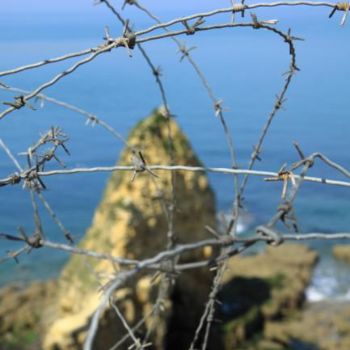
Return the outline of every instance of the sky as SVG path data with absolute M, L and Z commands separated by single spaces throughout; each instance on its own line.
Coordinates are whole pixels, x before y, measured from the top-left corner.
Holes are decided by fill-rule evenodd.
M 92 12 L 96 11 L 95 0 L 1 0 L 0 5 L 1 14 L 5 14 L 10 12 L 23 13 L 46 13 L 51 12 L 55 13 L 88 12 L 92 13 Z M 183 12 L 196 10 L 200 11 L 211 10 L 209 9 L 229 7 L 231 4 L 231 0 L 178 0 L 174 1 L 162 0 L 138 0 L 141 4 L 160 12 L 182 11 Z M 111 0 L 111 3 L 115 6 L 120 6 L 125 0 Z M 257 3 L 262 1 L 250 1 L 250 3 Z M 273 1 L 263 1 L 269 3 Z
M 0 0 L 0 21 L 17 19 L 29 21 L 34 19 L 37 24 L 44 20 L 43 15 L 51 17 L 53 21 L 58 21 L 62 19 L 68 19 L 78 15 L 81 17 L 76 17 L 77 20 L 88 19 L 95 22 L 102 18 L 108 18 L 108 11 L 102 3 L 98 7 L 95 0 Z M 182 16 L 189 15 L 195 12 L 201 12 L 211 10 L 215 8 L 222 8 L 230 6 L 230 0 L 216 0 L 214 5 L 212 0 L 178 0 L 174 1 L 152 0 L 139 0 L 139 3 L 147 8 L 164 20 L 169 20 L 173 18 Z M 122 16 L 136 20 L 145 16 L 133 6 L 126 6 Z M 119 10 L 125 0 L 110 0 L 111 4 Z
M 90 20 L 97 21 L 102 18 L 106 18 L 106 7 L 102 5 L 95 7 L 96 0 L 0 0 L 0 21 L 10 21 L 14 19 L 34 20 L 39 24 L 43 15 L 49 15 L 53 21 L 58 21 L 63 18 L 71 19 L 79 15 L 76 20 Z M 195 13 L 208 11 L 217 8 L 225 8 L 231 6 L 231 0 L 155 0 L 137 0 L 143 5 L 164 20 L 169 20 L 178 17 L 189 15 Z M 306 20 L 310 22 L 310 26 L 321 18 L 327 20 L 330 10 L 327 8 L 307 7 L 274 7 L 276 8 L 260 9 L 255 10 L 259 19 L 277 19 L 292 26 L 298 21 L 302 23 Z M 134 6 L 126 6 L 124 16 L 138 22 L 142 15 Z M 125 0 L 109 0 L 119 10 Z M 341 16 L 337 13 L 331 21 L 338 21 L 337 17 Z M 257 0 L 252 0 L 248 3 L 258 3 L 263 1 Z M 246 16 L 245 20 L 249 20 L 251 16 Z M 236 16 L 240 20 L 241 16 Z
M 12 12 L 28 12 L 32 13 L 35 12 L 39 13 L 54 12 L 58 11 L 59 12 L 89 12 L 94 11 L 95 5 L 94 7 L 95 0 L 20 0 L 2 0 L 0 4 L 1 13 Z M 183 9 L 206 8 L 213 8 L 213 1 L 211 0 L 192 1 L 184 0 L 169 1 L 157 0 L 143 0 L 139 3 L 156 8 L 160 11 L 174 11 Z M 215 7 L 226 7 L 230 5 L 229 0 L 215 0 Z M 116 1 L 112 0 L 113 5 L 118 5 L 124 2 L 121 0 Z
M 112 14 L 102 4 L 95 6 L 96 0 L 0 0 L 0 22 L 14 24 L 18 21 L 23 21 L 29 24 L 30 22 L 37 26 L 53 23 L 60 23 L 66 19 L 74 23 L 74 21 L 89 23 L 97 23 L 114 19 Z M 167 0 L 137 0 L 141 4 L 155 14 L 164 21 L 200 12 L 204 12 L 212 10 L 216 8 L 226 8 L 231 6 L 231 0 L 175 0 L 171 1 Z M 328 22 L 340 21 L 340 14 L 336 14 L 331 20 L 328 20 L 329 8 L 305 7 L 275 7 L 266 9 L 260 8 L 253 12 L 258 15 L 258 19 L 265 20 L 278 19 L 283 25 L 293 27 L 297 22 L 311 26 L 323 19 Z M 138 23 L 142 27 L 149 22 L 144 22 L 145 16 L 133 6 L 126 6 L 123 14 L 124 18 L 128 18 L 132 19 L 132 23 Z M 116 8 L 120 8 L 125 0 L 109 0 Z M 237 14 L 237 21 L 250 21 L 250 16 L 248 15 L 243 19 Z M 256 3 L 262 2 L 259 0 L 249 2 Z M 10 26 L 7 31 L 14 31 Z

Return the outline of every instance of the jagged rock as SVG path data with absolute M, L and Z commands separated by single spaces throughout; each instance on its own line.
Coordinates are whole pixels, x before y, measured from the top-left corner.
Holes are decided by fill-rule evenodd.
M 15 349 L 39 349 L 40 335 L 42 328 L 42 310 L 48 307 L 54 298 L 57 284 L 53 281 L 45 282 L 32 282 L 29 286 L 16 284 L 13 284 L 0 289 L 0 350 Z
M 222 303 L 216 316 L 224 322 L 224 326 L 220 326 L 223 336 L 225 349 L 237 349 L 244 343 L 248 342 L 259 334 L 262 334 L 267 323 L 272 320 L 283 319 L 302 307 L 305 297 L 304 292 L 311 278 L 313 268 L 317 260 L 317 254 L 306 247 L 295 244 L 285 244 L 278 247 L 269 247 L 264 253 L 253 256 L 238 256 L 229 261 L 223 280 L 223 287 L 219 295 L 219 299 Z M 255 347 L 255 349 L 263 349 L 263 347 Z
M 350 306 L 345 303 L 329 305 L 323 303 L 316 307 L 310 307 L 304 312 L 297 312 L 303 301 L 305 288 L 310 278 L 312 268 L 317 258 L 315 253 L 300 245 L 284 245 L 280 247 L 269 248 L 265 253 L 252 256 L 238 256 L 231 259 L 224 277 L 224 285 L 219 296 L 222 303 L 215 318 L 220 318 L 224 323 L 220 326 L 215 327 L 211 335 L 216 340 L 208 345 L 209 349 L 226 349 L 249 350 L 279 350 L 301 346 L 307 349 L 314 349 L 306 346 L 322 344 L 321 349 L 348 349 L 348 343 Z M 1 336 L 1 350 L 38 350 L 39 346 L 36 341 L 41 330 L 41 324 L 48 322 L 48 312 L 43 314 L 42 310 L 49 309 L 56 294 L 57 286 L 53 281 L 46 283 L 33 283 L 28 289 L 12 286 L 0 290 L 1 303 L 0 314 Z M 170 310 L 174 307 L 177 312 L 172 314 L 167 325 L 162 325 L 165 319 L 154 320 L 158 326 L 162 326 L 162 332 L 170 331 L 167 337 L 167 348 L 188 348 L 181 341 L 184 334 L 193 335 L 192 323 L 187 324 L 189 319 L 198 315 L 189 315 L 189 311 L 200 310 L 202 306 L 195 302 L 191 290 L 195 291 L 197 296 L 204 286 L 204 281 L 198 284 L 198 278 L 188 274 L 184 274 L 174 290 L 171 298 L 167 298 L 164 308 Z M 152 308 L 152 281 L 148 276 L 144 276 L 137 282 L 137 289 L 130 284 L 116 293 L 120 308 L 127 320 L 135 320 L 143 315 L 141 311 L 149 313 Z M 88 308 L 97 304 L 99 295 L 91 292 L 91 298 L 84 299 L 86 310 L 76 314 L 72 313 L 55 322 L 58 332 L 65 334 L 67 329 L 75 329 L 70 334 L 78 349 L 84 338 L 84 331 L 79 329 L 83 322 L 87 322 L 94 307 Z M 107 322 L 114 321 L 113 314 L 107 314 L 101 325 L 98 347 L 104 348 L 111 330 Z M 72 344 L 61 342 L 61 349 L 72 349 Z M 201 302 L 207 297 L 207 288 L 200 298 Z M 223 339 L 223 345 L 218 340 L 220 335 Z M 60 288 L 60 298 L 65 295 Z M 305 329 L 312 329 L 312 332 L 305 332 Z M 59 315 L 55 313 L 50 317 Z
M 285 322 L 269 322 L 265 328 L 265 337 L 270 339 L 276 344 L 282 344 L 286 347 L 282 348 L 315 350 L 319 349 L 324 350 L 346 350 L 350 349 L 350 302 L 339 302 L 335 301 L 329 302 L 324 301 L 311 304 L 301 313 L 296 314 L 293 318 Z
M 176 242 L 181 243 L 197 241 L 209 237 L 204 229 L 205 225 L 215 226 L 215 198 L 204 173 L 177 172 L 173 181 L 170 172 L 165 171 L 156 171 L 158 178 L 147 172 L 137 173 L 136 178 L 131 182 L 131 172 L 118 172 L 113 174 L 108 183 L 100 204 L 95 213 L 92 225 L 79 246 L 87 249 L 132 259 L 144 259 L 166 249 L 168 242 L 167 236 L 169 229 L 163 207 L 170 205 L 171 195 L 171 182 L 175 184 L 176 209 L 174 213 L 174 227 Z M 115 298 L 118 306 L 130 326 L 135 326 L 137 322 L 148 315 L 138 333 L 140 337 L 152 328 L 155 335 L 151 338 L 155 348 L 180 348 L 190 340 L 209 291 L 211 276 L 207 270 L 196 270 L 195 272 L 185 273 L 176 279 L 175 285 L 168 288 L 172 282 L 164 276 L 155 279 L 149 274 L 142 274 L 116 292 Z M 100 301 L 101 294 L 100 287 L 117 273 L 118 267 L 107 261 L 99 261 L 81 256 L 72 256 L 59 279 L 58 296 L 57 303 L 47 312 L 48 328 L 46 332 L 44 345 L 45 349 L 80 349 L 86 333 L 90 318 Z M 169 123 L 160 109 L 139 123 L 132 131 L 128 139 L 129 148 L 123 151 L 119 161 L 119 165 L 130 165 L 131 149 L 141 150 L 143 156 L 148 164 L 171 164 L 169 154 L 173 154 L 173 163 L 196 166 L 201 165 L 186 138 L 172 118 Z M 115 312 L 112 308 L 106 312 L 101 322 L 93 349 L 107 349 L 127 333 L 116 316 Z M 186 255 L 182 261 L 207 258 L 211 253 L 208 249 Z M 160 291 L 172 291 L 162 295 L 157 312 L 152 314 L 160 283 L 163 287 Z M 169 141 L 169 133 L 173 141 L 173 150 Z M 124 342 L 125 349 L 131 342 Z
M 278 326 L 289 323 L 283 321 L 293 316 L 303 303 L 305 289 L 309 282 L 313 267 L 317 259 L 316 253 L 301 245 L 286 244 L 279 247 L 269 247 L 263 254 L 233 257 L 228 263 L 219 297 L 222 304 L 218 305 L 214 320 L 219 319 L 224 323 L 213 324 L 208 349 L 237 349 L 281 350 L 293 343 L 296 331 L 282 329 Z M 99 304 L 102 293 L 100 287 L 118 272 L 119 267 L 109 262 L 76 255 L 71 257 L 56 285 L 49 289 L 44 285 L 35 292 L 24 298 L 19 291 L 19 302 L 10 303 L 14 291 L 1 292 L 0 325 L 5 335 L 7 328 L 13 336 L 16 325 L 39 333 L 44 324 L 44 348 L 51 350 L 77 350 L 82 348 L 91 316 Z M 168 171 L 156 171 L 158 178 L 146 172 L 138 173 L 133 182 L 129 172 L 113 174 L 94 216 L 93 222 L 79 246 L 87 249 L 133 259 L 143 259 L 152 256 L 166 248 L 168 227 L 164 212 L 164 205 L 170 204 L 172 180 Z M 119 309 L 131 327 L 144 320 L 135 336 L 142 337 L 150 330 L 154 330 L 150 339 L 156 349 L 187 349 L 192 338 L 207 299 L 212 277 L 206 269 L 183 273 L 177 277 L 175 285 L 172 278 L 163 274 L 156 276 L 145 273 L 140 274 L 116 292 L 114 298 Z M 208 237 L 203 229 L 205 225 L 215 226 L 215 199 L 204 173 L 178 172 L 175 180 L 176 208 L 174 215 L 176 241 L 180 243 L 196 241 Z M 168 124 L 160 110 L 138 124 L 130 134 L 128 144 L 135 149 L 140 149 L 149 164 L 169 164 Z M 116 316 L 115 309 L 107 309 L 101 320 L 93 350 L 108 349 L 126 334 L 125 328 Z M 187 165 L 200 165 L 187 140 L 173 120 L 169 123 L 174 146 L 174 163 Z M 205 249 L 183 256 L 182 261 L 208 258 L 213 252 Z M 131 151 L 129 147 L 122 153 L 119 164 L 129 166 Z M 346 313 L 344 313 L 341 329 L 345 332 Z M 121 348 L 126 348 L 131 344 L 127 340 Z M 18 346 L 10 349 L 28 349 Z M 14 313 L 18 309 L 21 314 Z M 305 338 L 304 345 L 309 341 Z
M 332 251 L 334 256 L 338 259 L 345 262 L 350 263 L 350 245 L 346 245 L 336 245 L 334 246 Z

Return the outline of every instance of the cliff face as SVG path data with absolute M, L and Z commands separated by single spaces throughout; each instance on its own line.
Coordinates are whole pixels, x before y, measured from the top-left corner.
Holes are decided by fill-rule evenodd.
M 100 204 L 95 213 L 92 224 L 80 245 L 84 248 L 117 256 L 133 259 L 143 259 L 152 256 L 166 248 L 168 240 L 167 236 L 169 229 L 166 218 L 166 209 L 171 205 L 172 181 L 170 171 L 157 171 L 155 176 L 147 172 L 138 173 L 133 181 L 130 172 L 116 172 L 111 176 Z M 179 312 L 183 321 L 181 339 L 187 342 L 198 320 L 201 308 L 207 297 L 210 285 L 210 273 L 203 270 L 181 275 L 171 288 L 159 289 L 159 285 L 170 285 L 171 281 L 163 276 L 153 279 L 151 275 L 144 274 L 121 289 L 115 295 L 118 307 L 123 313 L 127 322 L 132 326 L 139 320 L 148 315 L 144 326 L 140 328 L 142 334 L 153 328 L 155 336 L 151 339 L 158 348 L 171 341 L 172 332 L 168 330 L 169 340 L 165 336 L 167 327 L 179 318 Z M 44 341 L 44 349 L 79 349 L 84 339 L 89 320 L 99 303 L 101 295 L 100 287 L 118 272 L 119 267 L 107 261 L 99 261 L 81 256 L 72 256 L 63 271 L 58 283 L 58 299 L 46 316 L 49 324 Z M 119 161 L 119 165 L 131 165 L 132 149 L 140 150 L 148 164 L 170 164 L 169 153 L 173 153 L 174 162 L 178 164 L 198 166 L 200 162 L 194 153 L 188 141 L 173 119 L 168 123 L 159 109 L 149 117 L 141 121 L 132 131 L 128 139 L 128 148 L 123 151 Z M 174 178 L 176 207 L 174 214 L 174 225 L 175 239 L 177 243 L 193 242 L 207 237 L 205 225 L 215 226 L 215 198 L 204 173 L 178 172 Z M 127 332 L 116 318 L 114 310 L 105 312 L 97 337 L 94 349 L 105 349 L 111 346 Z M 154 312 L 154 305 L 160 290 L 170 290 L 161 297 L 161 306 Z M 209 255 L 209 251 L 201 251 L 184 258 L 202 258 Z M 170 150 L 169 133 L 173 141 L 173 149 Z M 131 343 L 126 341 L 125 347 Z

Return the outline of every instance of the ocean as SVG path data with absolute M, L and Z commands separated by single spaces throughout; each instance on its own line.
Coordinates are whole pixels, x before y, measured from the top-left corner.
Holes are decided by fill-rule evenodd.
M 340 28 L 337 14 L 331 20 L 324 9 L 295 9 L 286 11 L 271 9 L 257 12 L 264 19 L 280 18 L 278 27 L 285 31 L 292 27 L 292 34 L 305 40 L 296 42 L 298 72 L 293 80 L 283 107 L 273 122 L 256 169 L 276 171 L 286 162 L 290 164 L 299 159 L 292 142 L 297 140 L 305 153 L 320 152 L 348 168 L 350 161 L 349 148 L 350 117 L 348 99 L 350 65 L 349 25 Z M 239 166 L 245 168 L 275 99 L 284 82 L 283 74 L 288 70 L 289 58 L 287 45 L 270 32 L 248 28 L 239 28 L 201 33 L 180 38 L 189 47 L 196 46 L 193 57 L 205 74 L 218 99 L 223 100 L 224 114 L 233 136 Z M 135 123 L 161 104 L 160 95 L 151 72 L 137 50 L 130 59 L 125 50 L 119 49 L 98 57 L 44 92 L 48 95 L 83 108 L 109 123 L 119 132 L 126 137 Z M 103 36 L 104 27 L 108 24 L 112 36 L 119 36 L 121 29 L 110 13 L 100 6 L 81 16 L 77 13 L 60 15 L 49 13 L 2 12 L 0 24 L 1 71 L 45 59 L 99 45 Z M 204 89 L 188 62 L 179 62 L 180 57 L 171 39 L 149 43 L 144 46 L 156 66 L 160 65 L 170 108 L 201 159 L 208 166 L 229 167 L 230 159 L 222 128 Z M 0 120 L 0 136 L 16 156 L 24 151 L 52 126 L 59 126 L 69 137 L 68 147 L 72 156 L 60 155 L 68 168 L 114 165 L 117 160 L 123 145 L 98 126 L 87 126 L 83 117 L 52 104 L 32 101 L 36 110 L 22 109 Z M 94 174 L 63 176 L 45 179 L 46 186 L 45 197 L 67 228 L 79 239 L 91 223 L 93 213 L 100 200 L 109 174 Z M 347 188 L 304 183 L 294 205 L 301 232 L 348 232 L 350 225 L 350 200 Z M 315 242 L 307 243 L 319 251 L 321 258 L 307 293 L 309 300 L 350 298 L 350 266 L 334 260 L 331 253 L 332 242 Z M 0 268 L 0 284 L 56 277 L 69 256 L 64 253 L 47 249 L 42 249 L 20 257 L 18 263 L 12 260 L 2 264 Z M 281 183 L 264 182 L 262 178 L 250 178 L 245 196 L 245 209 L 250 220 L 241 223 L 243 231 L 252 230 L 255 226 L 268 221 L 275 211 L 280 200 Z M 30 234 L 34 227 L 29 194 L 20 186 L 1 187 L 0 208 L 0 232 L 16 234 L 20 225 Z M 72 64 L 73 60 L 1 78 L 1 82 L 30 91 Z M 229 213 L 233 198 L 232 176 L 209 174 L 210 180 L 215 191 L 219 213 Z M 51 240 L 64 241 L 61 233 L 42 209 L 45 234 Z M 317 161 L 309 175 L 339 179 L 344 177 Z M 0 178 L 17 171 L 4 152 L 0 149 Z M 4 257 L 8 251 L 19 247 L 18 243 L 1 240 L 0 251 Z M 148 27 L 152 22 L 143 17 L 138 17 L 136 29 Z M 15 94 L 0 90 L 0 101 L 10 101 Z M 27 163 L 24 156 L 17 156 L 23 166 Z M 164 12 L 165 18 L 172 18 L 172 13 Z

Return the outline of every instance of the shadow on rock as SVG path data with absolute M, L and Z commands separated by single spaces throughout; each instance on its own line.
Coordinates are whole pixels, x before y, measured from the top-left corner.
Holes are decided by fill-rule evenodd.
M 219 294 L 219 299 L 222 303 L 219 309 L 220 317 L 225 321 L 227 321 L 239 317 L 248 312 L 252 309 L 262 304 L 269 299 L 271 295 L 270 286 L 265 280 L 258 278 L 235 277 L 230 282 L 225 285 Z

